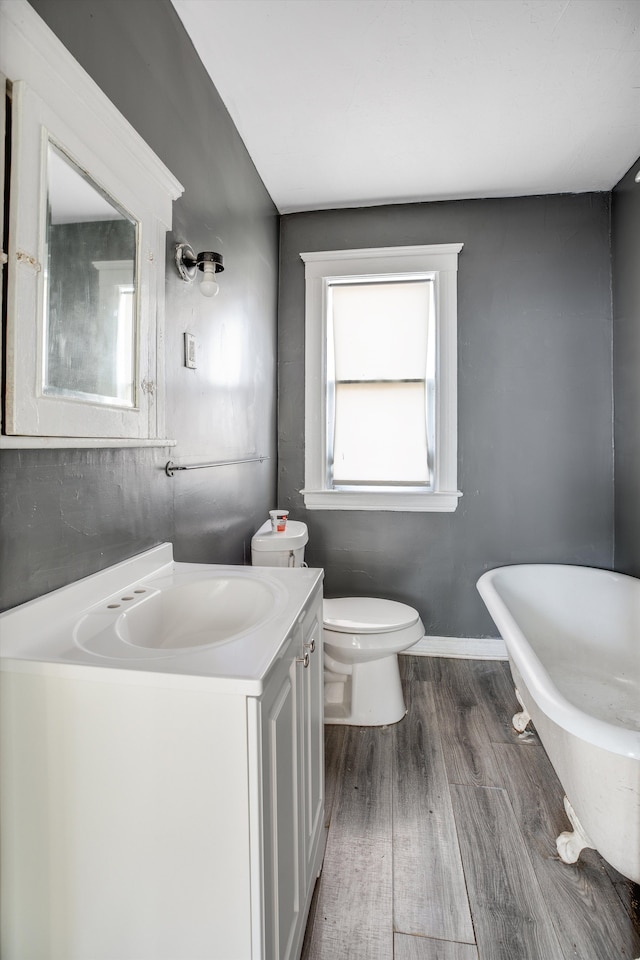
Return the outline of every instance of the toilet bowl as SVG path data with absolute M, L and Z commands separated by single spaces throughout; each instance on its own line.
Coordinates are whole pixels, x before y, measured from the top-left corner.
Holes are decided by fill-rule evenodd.
M 325 698 L 325 723 L 374 726 L 398 722 L 406 713 L 400 679 L 397 655 L 423 638 L 424 628 L 418 612 L 407 605 L 394 601 L 376 598 L 348 597 L 324 600 L 323 627 Z M 308 539 L 307 527 L 303 522 L 288 520 L 283 531 L 273 530 L 270 521 L 265 522 L 252 538 L 252 565 L 295 567 L 304 565 L 304 549 Z
M 406 714 L 400 679 L 397 655 L 423 638 L 424 627 L 417 611 L 409 606 L 398 602 L 376 598 L 348 597 L 324 600 L 323 627 L 325 679 L 325 723 L 374 726 L 396 723 Z

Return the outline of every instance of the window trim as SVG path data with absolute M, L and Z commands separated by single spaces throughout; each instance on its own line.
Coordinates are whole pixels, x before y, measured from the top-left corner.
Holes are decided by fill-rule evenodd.
M 461 494 L 457 487 L 457 279 L 458 259 L 463 243 L 306 252 L 299 254 L 305 265 L 305 485 L 302 491 L 306 508 L 312 510 L 369 510 L 454 512 Z M 376 489 L 333 489 L 329 487 L 326 441 L 326 378 L 327 366 L 326 309 L 328 285 L 335 280 L 351 277 L 421 274 L 433 273 L 436 316 L 435 459 L 432 488 L 415 487 Z

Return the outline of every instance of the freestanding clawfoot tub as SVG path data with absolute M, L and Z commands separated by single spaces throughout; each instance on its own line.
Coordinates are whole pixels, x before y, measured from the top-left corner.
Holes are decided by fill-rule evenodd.
M 477 587 L 506 644 L 513 678 L 522 711 L 514 716 L 513 725 L 520 731 L 532 720 L 566 794 L 565 807 L 573 829 L 557 837 L 558 855 L 567 862 L 575 862 L 584 847 L 593 847 L 623 875 L 640 884 L 640 580 L 604 570 L 564 565 L 517 565 L 493 569 L 480 578 Z

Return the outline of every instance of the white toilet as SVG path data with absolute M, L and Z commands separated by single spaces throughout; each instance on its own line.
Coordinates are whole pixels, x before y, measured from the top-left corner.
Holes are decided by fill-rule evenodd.
M 391 724 L 401 720 L 406 712 L 400 681 L 397 654 L 411 646 L 424 636 L 424 628 L 418 612 L 405 604 L 378 598 L 349 597 L 325 600 L 323 609 L 324 672 L 325 684 L 325 723 L 373 726 Z M 266 521 L 252 538 L 252 564 L 266 566 L 301 566 L 304 562 L 304 548 L 309 539 L 306 523 L 289 520 L 283 533 L 272 532 L 270 521 Z

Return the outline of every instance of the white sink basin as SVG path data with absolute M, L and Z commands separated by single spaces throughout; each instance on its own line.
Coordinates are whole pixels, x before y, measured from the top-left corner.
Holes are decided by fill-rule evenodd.
M 220 575 L 171 587 L 144 598 L 120 615 L 115 622 L 115 630 L 118 637 L 125 642 L 139 647 L 176 650 L 225 643 L 264 622 L 273 611 L 276 598 L 274 590 L 270 584 L 244 576 Z
M 76 679 L 88 669 L 99 682 L 121 684 L 138 683 L 155 687 L 159 684 L 254 697 L 263 694 L 264 680 L 285 639 L 296 626 L 298 617 L 311 592 L 320 587 L 323 573 L 317 570 L 174 562 L 171 544 L 161 544 L 145 552 L 21 606 L 0 614 L 0 670 L 12 670 L 14 661 L 20 661 L 19 670 Z
M 117 659 L 158 659 L 205 648 L 219 646 L 241 638 L 269 623 L 286 604 L 286 593 L 281 584 L 265 575 L 242 568 L 242 572 L 226 568 L 204 575 L 197 572 L 183 574 L 177 573 L 143 582 L 93 608 L 77 621 L 74 631 L 75 642 L 84 650 L 95 655 Z

